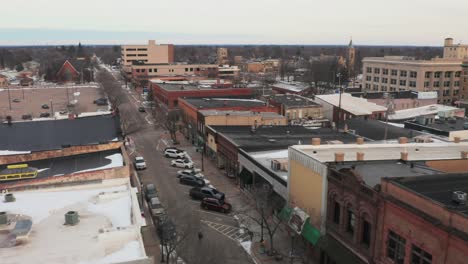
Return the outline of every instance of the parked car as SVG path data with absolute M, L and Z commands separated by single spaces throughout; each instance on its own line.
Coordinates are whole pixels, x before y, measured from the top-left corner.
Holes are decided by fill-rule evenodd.
M 42 113 L 40 115 L 41 118 L 47 117 L 50 117 L 50 113 L 46 112 Z
M 170 158 L 176 158 L 178 159 L 185 158 L 186 154 L 184 151 L 177 148 L 170 147 L 172 148 L 166 148 L 164 151 L 164 153 L 165 157 Z
M 192 199 L 197 199 L 212 198 L 220 200 L 224 200 L 225 196 L 225 194 L 216 190 L 215 188 L 205 187 L 195 187 L 191 189 L 190 188 L 189 194 Z
M 32 115 L 28 114 L 24 114 L 23 116 L 22 114 L 22 119 L 25 120 L 31 120 L 32 119 Z
M 228 203 L 223 200 L 219 200 L 214 198 L 204 198 L 201 203 L 201 208 L 208 210 L 211 210 L 220 212 L 224 213 L 228 213 L 230 212 L 232 208 L 231 204 Z
M 40 107 L 43 109 L 49 109 L 49 105 L 48 104 L 44 104 Z
M 181 159 L 171 160 L 171 166 L 175 167 L 186 168 L 193 168 L 194 165 L 192 161 Z
M 95 100 L 94 99 L 94 104 L 98 105 L 99 106 L 109 105 L 108 104 L 108 100 L 105 98 L 99 98 Z
M 206 186 L 210 184 L 210 181 L 206 179 L 205 178 L 203 174 L 199 173 L 195 173 L 195 171 L 191 170 L 181 170 L 177 172 L 177 177 L 179 178 L 185 175 L 190 176 L 194 176 L 204 181 Z
M 17 98 L 16 98 L 12 100 L 13 102 L 17 103 L 21 102 L 21 100 Z
M 138 110 L 140 112 L 146 112 L 145 108 L 143 107 L 139 107 Z
M 146 169 L 146 163 L 143 157 L 139 156 L 138 156 L 136 157 L 135 158 L 134 163 L 135 169 L 139 170 Z
M 184 175 L 179 178 L 179 183 L 186 185 L 194 186 L 197 187 L 201 187 L 205 186 L 205 183 L 203 179 L 200 179 L 192 175 Z
M 152 197 L 149 202 L 149 206 L 152 216 L 156 216 L 161 215 L 165 213 L 165 211 L 158 197 Z
M 145 197 L 147 201 L 150 201 L 151 198 L 157 197 L 157 192 L 156 188 L 154 184 L 147 184 L 144 191 L 145 193 Z

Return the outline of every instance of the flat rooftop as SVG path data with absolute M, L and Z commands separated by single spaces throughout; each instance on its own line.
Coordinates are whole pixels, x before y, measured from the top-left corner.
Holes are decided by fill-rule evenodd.
M 38 176 L 34 179 L 38 179 L 52 177 L 57 177 L 79 173 L 107 169 L 115 168 L 124 166 L 123 156 L 119 149 L 106 151 L 89 153 L 78 155 L 48 159 L 24 162 L 20 162 L 19 164 L 27 163 L 29 167 L 38 169 Z M 12 164 L 0 165 L 0 172 L 8 167 L 7 166 Z M 6 181 L 1 183 L 0 186 L 4 184 L 13 183 L 18 181 Z M 30 181 L 27 179 L 17 180 L 23 182 Z
M 131 187 L 129 178 L 121 179 L 105 180 L 100 183 L 79 185 L 30 191 L 15 192 L 16 202 L 4 203 L 4 194 L 0 194 L 0 211 L 6 211 L 11 224 L 0 228 L 0 258 L 3 263 L 33 263 L 39 261 L 43 263 L 116 263 L 147 259 L 140 231 L 141 226 L 146 226 L 145 220 L 141 216 L 135 188 Z M 9 235 L 16 222 L 22 219 L 32 220 L 32 225 L 28 234 L 20 238 Z M 73 226 L 65 225 L 65 214 L 70 211 L 77 211 L 80 216 L 80 222 Z
M 461 205 L 457 204 L 452 201 L 452 191 L 460 191 L 468 193 L 468 175 L 466 172 L 461 174 L 442 174 L 419 177 L 405 177 L 393 179 L 391 181 L 413 192 L 437 203 L 450 210 L 458 212 L 468 217 L 468 205 Z
M 317 103 L 316 103 L 310 99 L 300 96 L 293 94 L 278 94 L 270 96 L 270 100 L 271 100 L 275 101 L 284 105 L 291 108 L 298 107 L 296 108 L 309 107 L 318 107 L 321 105 Z
M 341 109 L 356 116 L 370 115 L 376 112 L 385 112 L 388 108 L 369 102 L 365 99 L 357 97 L 354 97 L 350 94 L 346 93 L 342 93 L 341 98 Z M 322 101 L 332 105 L 335 107 L 340 107 L 340 94 L 329 94 L 327 95 L 317 95 L 315 101 L 319 103 Z
M 273 170 L 271 167 L 271 163 L 273 160 L 284 159 L 288 160 L 288 150 L 286 149 L 283 149 L 279 150 L 266 151 L 252 152 L 247 153 L 254 159 L 262 165 L 266 170 L 277 175 L 287 182 L 288 180 L 288 171 L 277 170 L 277 171 Z
M 100 144 L 121 140 L 120 121 L 118 116 L 110 115 L 84 117 L 73 119 L 47 120 L 36 121 L 14 122 L 10 125 L 3 123 L 0 124 L 0 150 L 0 155 L 7 155 L 15 151 L 40 151 L 61 149 L 64 146 L 80 146 Z
M 437 104 L 431 104 L 433 105 L 429 105 L 420 107 L 401 110 L 395 111 L 395 113 L 393 114 L 388 115 L 388 119 L 391 120 L 406 120 L 415 118 L 419 116 L 430 115 L 436 115 L 440 112 L 454 111 L 457 110 L 463 111 L 463 110 L 456 107 Z
M 209 90 L 225 90 L 248 89 L 246 88 L 231 88 L 233 87 L 225 88 L 215 88 L 211 86 L 216 85 L 216 83 L 203 83 L 196 85 L 197 84 L 173 83 L 162 83 L 155 81 L 151 83 L 158 86 L 162 89 L 168 91 L 188 91 Z M 221 82 L 220 82 L 220 84 L 226 84 Z
M 413 138 L 422 134 L 421 132 L 417 131 L 407 128 L 398 127 L 379 120 L 354 118 L 341 122 L 343 128 L 345 123 L 349 129 L 353 131 L 350 132 L 368 139 L 373 140 L 388 140 L 397 139 L 401 137 Z
M 302 83 L 290 82 L 277 82 L 271 85 L 273 88 L 277 88 L 285 90 L 288 90 L 292 92 L 300 92 L 304 90 L 309 88 L 310 86 L 306 84 Z
M 29 87 L 19 87 L 10 89 L 11 111 L 9 110 L 8 93 L 8 89 L 0 89 L 0 115 L 4 118 L 9 115 L 15 120 L 22 120 L 22 115 L 31 115 L 32 118 L 39 118 L 41 113 L 48 113 L 55 112 L 66 111 L 77 114 L 88 112 L 107 111 L 109 106 L 99 106 L 93 103 L 98 98 L 104 97 L 104 93 L 97 84 L 90 84 L 88 85 L 45 85 Z M 50 109 L 41 109 L 44 104 L 48 105 Z M 69 103 L 74 103 L 73 106 L 68 107 Z
M 360 177 L 368 186 L 372 188 L 381 183 L 381 178 L 392 178 L 404 176 L 407 177 L 412 177 L 429 175 L 439 173 L 439 171 L 427 167 L 424 162 L 403 162 L 400 160 L 386 160 L 382 161 L 374 161 L 352 162 L 347 162 L 343 164 L 337 164 L 336 169 L 342 173 L 342 169 L 350 169 Z
M 423 127 L 426 127 L 434 129 L 441 131 L 449 132 L 452 131 L 456 131 L 465 130 L 464 125 L 466 123 L 468 123 L 468 119 L 462 118 L 457 118 L 450 120 L 445 120 L 440 118 L 435 120 L 435 122 L 430 124 L 424 125 L 419 124 L 417 121 L 407 121 L 404 123 L 408 123 Z
M 311 144 L 312 138 L 321 138 L 321 144 L 334 144 L 356 142 L 356 136 L 344 133 L 339 133 L 329 128 L 309 129 L 299 126 L 260 126 L 252 133 L 252 126 L 210 126 L 212 130 L 223 136 L 239 147 L 247 151 L 262 151 L 280 149 L 286 149 L 290 146 L 300 144 Z
M 391 95 L 393 99 L 417 99 L 418 97 L 418 92 L 414 91 L 401 91 L 381 92 L 369 92 L 365 91 L 367 92 L 351 92 L 351 95 L 355 97 L 359 97 L 367 99 L 385 99 L 386 94 L 387 95 Z M 349 90 L 348 88 L 347 91 Z
M 353 144 L 331 145 L 321 145 L 317 146 L 309 145 L 296 145 L 289 148 L 293 151 L 296 151 L 323 163 L 331 162 L 335 162 L 335 153 L 344 153 L 344 161 L 356 161 L 356 152 L 364 152 L 364 161 L 383 160 L 396 160 L 401 159 L 401 153 L 404 152 L 408 153 L 408 161 L 441 160 L 461 159 L 461 151 L 468 151 L 468 143 L 461 142 L 463 143 L 409 143 L 405 144 L 391 143 L 384 144 L 380 143 L 374 144 Z
M 183 100 L 192 105 L 196 108 L 200 109 L 207 108 L 214 108 L 245 107 L 260 107 L 268 105 L 263 101 L 257 99 L 253 99 L 231 98 L 232 97 L 227 98 L 205 97 L 206 98 L 199 97 L 201 98 L 189 97 L 184 97 Z
M 274 118 L 279 118 L 283 117 L 282 115 L 272 112 L 261 112 L 243 111 L 239 111 L 227 110 L 223 111 L 223 110 L 210 109 L 208 110 L 199 110 L 199 113 L 204 116 L 224 116 L 228 115 L 235 116 L 248 116 L 246 117 L 261 115 L 263 119 Z

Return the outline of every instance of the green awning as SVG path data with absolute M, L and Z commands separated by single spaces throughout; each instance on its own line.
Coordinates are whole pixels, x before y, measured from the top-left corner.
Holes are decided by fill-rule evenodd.
M 288 222 L 291 216 L 291 212 L 292 214 L 293 209 L 287 206 L 284 206 L 282 210 L 279 212 L 278 217 L 284 221 Z
M 307 240 L 315 246 L 321 237 L 320 230 L 317 229 L 310 224 L 309 221 L 306 221 L 302 230 L 302 231 L 301 235 Z
M 364 264 L 366 263 L 339 242 L 331 236 L 327 234 L 319 241 L 318 245 L 322 250 L 326 252 L 331 259 L 338 264 Z

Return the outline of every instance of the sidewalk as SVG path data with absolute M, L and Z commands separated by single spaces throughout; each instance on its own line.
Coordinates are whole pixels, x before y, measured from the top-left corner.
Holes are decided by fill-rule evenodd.
M 240 227 L 244 227 L 254 234 L 251 245 L 250 252 L 246 249 L 256 263 L 278 263 L 282 264 L 291 263 L 290 257 L 291 245 L 291 238 L 285 229 L 284 223 L 281 224 L 274 236 L 274 249 L 282 256 L 282 260 L 276 260 L 274 256 L 268 256 L 265 251 L 260 246 L 261 226 L 245 214 L 247 212 L 251 215 L 259 214 L 255 208 L 255 203 L 248 192 L 242 189 L 236 184 L 235 179 L 227 177 L 223 171 L 217 168 L 215 162 L 204 155 L 204 168 L 203 173 L 208 180 L 210 180 L 211 184 L 221 191 L 225 193 L 234 209 L 234 217 L 238 222 Z M 177 138 L 180 144 L 176 145 L 186 151 L 190 156 L 197 168 L 201 168 L 201 153 L 196 152 L 196 147 L 186 140 L 182 134 L 178 133 Z M 266 229 L 264 227 L 264 237 L 266 249 L 269 249 L 269 237 Z M 162 136 L 168 143 L 171 142 L 169 133 Z M 299 246 L 300 242 L 295 242 L 295 251 L 300 251 Z M 301 259 L 295 258 L 293 263 L 303 263 Z M 236 212 L 243 212 L 243 214 L 236 214 Z

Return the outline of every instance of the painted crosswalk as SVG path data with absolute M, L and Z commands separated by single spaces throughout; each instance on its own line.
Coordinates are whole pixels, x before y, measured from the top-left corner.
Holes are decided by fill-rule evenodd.
M 202 222 L 209 226 L 211 228 L 215 230 L 225 236 L 235 241 L 239 241 L 241 242 L 249 239 L 250 238 L 248 232 L 241 228 L 236 227 L 222 224 L 205 220 L 202 220 Z

